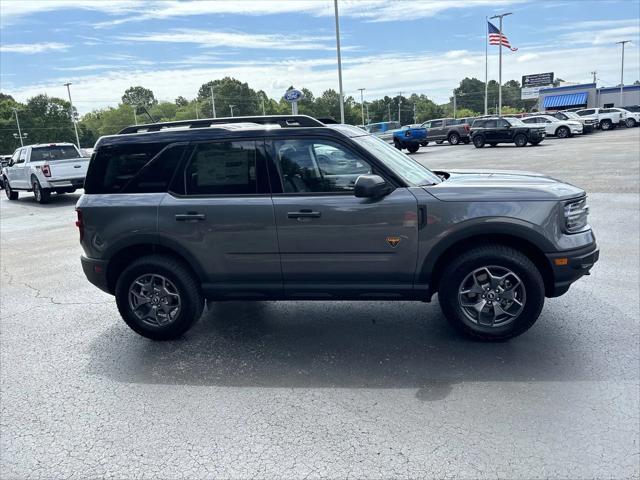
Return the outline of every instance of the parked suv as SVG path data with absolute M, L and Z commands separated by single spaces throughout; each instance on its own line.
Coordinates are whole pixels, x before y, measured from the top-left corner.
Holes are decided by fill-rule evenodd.
M 421 126 L 427 129 L 427 141 L 434 141 L 438 144 L 442 144 L 446 140 L 452 145 L 457 145 L 461 143 L 469 144 L 470 140 L 469 134 L 470 128 L 466 122 L 461 124 L 459 119 L 445 118 L 426 121 Z
M 528 125 L 539 125 L 545 127 L 545 132 L 547 136 L 551 135 L 560 138 L 568 138 L 575 134 L 583 134 L 583 125 L 580 121 L 566 120 L 562 120 L 550 115 L 534 115 L 522 119 L 522 122 Z
M 575 113 L 580 116 L 596 117 L 598 121 L 598 126 L 604 131 L 613 129 L 620 125 L 624 124 L 624 122 L 626 115 L 620 109 L 608 108 L 590 108 L 576 111 Z
M 180 337 L 200 317 L 206 300 L 430 300 L 436 292 L 445 317 L 460 331 L 484 340 L 501 340 L 521 334 L 535 323 L 546 299 L 564 294 L 572 283 L 588 272 L 599 257 L 595 239 L 587 220 L 587 202 L 584 190 L 539 174 L 525 172 L 456 170 L 432 172 L 385 142 L 357 128 L 344 125 L 326 125 L 305 115 L 198 120 L 127 127 L 120 134 L 99 138 L 87 174 L 85 192 L 76 205 L 83 269 L 90 282 L 114 296 L 122 317 L 133 330 L 154 340 Z
M 546 135 L 544 126 L 533 126 L 525 124 L 519 119 L 507 117 L 490 117 L 475 120 L 471 128 L 471 140 L 476 148 L 482 148 L 486 143 L 493 147 L 500 143 L 513 143 L 518 147 L 524 147 L 528 143 L 535 146 L 542 142 Z

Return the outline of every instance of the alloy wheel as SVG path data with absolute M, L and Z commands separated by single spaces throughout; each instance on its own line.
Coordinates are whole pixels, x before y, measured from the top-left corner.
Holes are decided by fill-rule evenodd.
M 144 323 L 154 327 L 163 327 L 173 322 L 178 316 L 181 310 L 181 297 L 175 285 L 167 278 L 162 275 L 156 274 L 146 274 L 139 277 L 133 282 L 129 288 L 129 306 L 134 315 Z
M 458 292 L 458 303 L 466 319 L 477 326 L 496 328 L 505 326 L 511 323 L 522 313 L 526 300 L 526 295 L 523 282 L 515 273 L 507 268 L 498 266 L 486 266 L 477 269 L 468 274 L 461 283 Z

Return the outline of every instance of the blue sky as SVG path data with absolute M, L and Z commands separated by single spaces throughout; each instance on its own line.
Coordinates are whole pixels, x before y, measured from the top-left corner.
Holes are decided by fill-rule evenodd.
M 333 2 L 329 0 L 280 1 L 276 0 L 155 1 L 111 0 L 0 0 L 0 90 L 22 100 L 39 93 L 65 97 L 64 83 L 71 80 L 75 106 L 83 113 L 98 107 L 117 104 L 124 90 L 131 85 L 142 85 L 153 90 L 161 100 L 172 100 L 179 95 L 194 98 L 199 86 L 206 81 L 228 75 L 249 83 L 253 88 L 265 90 L 272 98 L 280 97 L 288 85 L 310 88 L 316 95 L 328 88 L 337 88 Z M 640 79 L 640 2 L 636 0 L 354 0 L 340 0 L 345 95 L 359 95 L 357 88 L 364 87 L 369 98 L 410 92 L 425 93 L 438 102 L 445 102 L 461 78 L 468 76 L 484 77 L 484 17 L 506 11 L 514 12 L 505 21 L 505 32 L 518 52 L 505 52 L 503 80 L 528 74 L 552 71 L 565 81 L 590 82 L 590 71 L 597 70 L 600 85 L 613 86 L 620 82 L 620 46 L 614 42 L 629 39 L 625 59 L 625 84 Z M 498 78 L 497 47 L 490 47 L 489 78 Z

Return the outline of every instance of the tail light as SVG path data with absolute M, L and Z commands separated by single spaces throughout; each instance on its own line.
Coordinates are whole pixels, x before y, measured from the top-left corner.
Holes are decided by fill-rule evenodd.
M 50 167 L 48 164 L 44 164 L 43 166 L 42 164 L 41 171 L 42 171 L 44 176 L 47 177 L 51 177 L 51 172 Z
M 464 124 L 464 129 L 467 133 L 468 132 L 470 131 L 470 127 L 469 124 Z
M 84 227 L 82 210 L 78 208 L 76 208 L 77 219 L 75 223 L 76 227 L 78 227 L 79 231 L 79 236 L 80 242 L 82 242 L 84 238 Z

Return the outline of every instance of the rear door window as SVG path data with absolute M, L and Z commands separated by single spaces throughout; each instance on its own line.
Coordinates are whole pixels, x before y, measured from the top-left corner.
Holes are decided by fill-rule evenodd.
M 184 153 L 187 148 L 187 143 L 168 146 L 163 150 L 142 168 L 128 183 L 123 189 L 123 193 L 159 193 L 167 191 L 177 167 L 181 160 Z
M 437 128 L 442 127 L 443 123 L 443 121 L 441 120 L 435 120 L 431 122 L 431 128 Z
M 264 161 L 255 141 L 223 141 L 197 144 L 184 172 L 184 193 L 189 196 L 206 195 L 249 195 L 263 193 L 268 193 L 268 183 L 264 170 Z
M 577 111 L 578 115 L 582 116 L 591 115 L 595 113 L 595 110 L 593 109 L 586 109 L 588 110 Z

